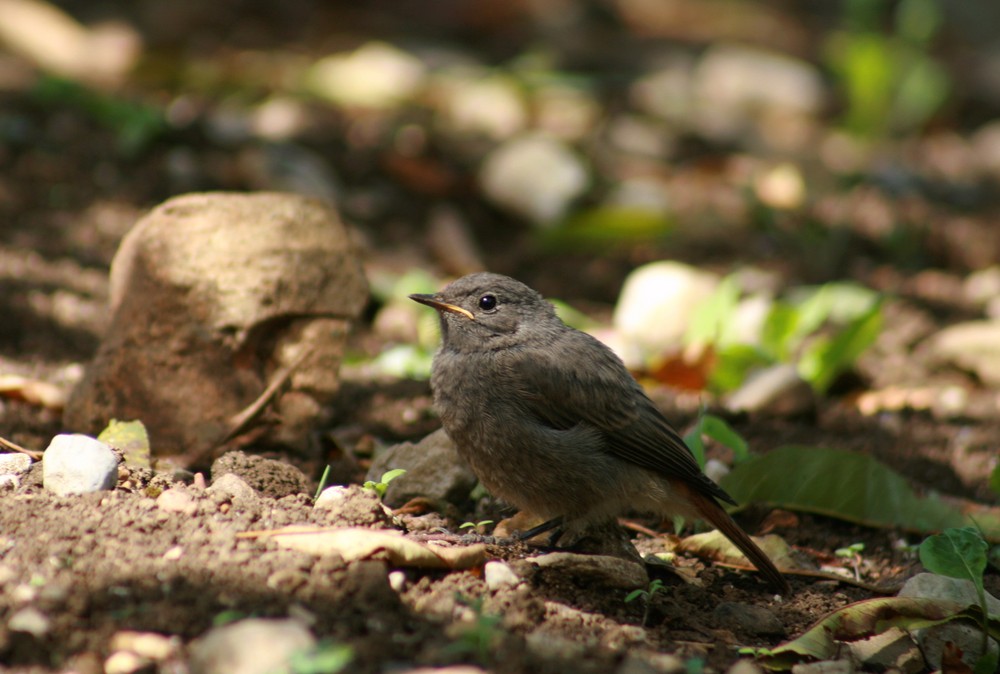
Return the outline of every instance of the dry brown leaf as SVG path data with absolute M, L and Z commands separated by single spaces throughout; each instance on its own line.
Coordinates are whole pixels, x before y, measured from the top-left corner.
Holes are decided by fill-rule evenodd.
M 379 553 L 385 553 L 391 565 L 407 567 L 465 569 L 483 565 L 487 559 L 486 546 L 481 544 L 458 547 L 433 546 L 405 538 L 401 532 L 393 530 L 375 530 L 361 527 L 325 528 L 306 525 L 291 525 L 269 533 L 283 547 L 317 555 L 337 554 L 347 562 L 370 558 Z

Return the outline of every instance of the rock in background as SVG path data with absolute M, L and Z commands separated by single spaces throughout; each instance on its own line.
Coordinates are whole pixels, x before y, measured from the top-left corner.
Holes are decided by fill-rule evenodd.
M 169 200 L 144 217 L 123 239 L 111 268 L 111 318 L 107 332 L 82 382 L 74 391 L 63 415 L 66 426 L 81 432 L 97 432 L 111 419 L 141 419 L 148 429 L 154 454 L 198 453 L 220 442 L 231 427 L 230 419 L 256 400 L 280 370 L 300 360 L 284 391 L 273 401 L 283 422 L 272 431 L 272 439 L 291 445 L 304 444 L 308 432 L 338 388 L 338 370 L 348 328 L 367 301 L 368 291 L 357 251 L 348 231 L 335 212 L 318 201 L 281 193 L 209 193 L 186 195 Z

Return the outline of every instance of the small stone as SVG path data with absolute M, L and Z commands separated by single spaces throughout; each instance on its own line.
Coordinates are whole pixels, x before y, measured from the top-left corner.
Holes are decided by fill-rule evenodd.
M 484 571 L 484 580 L 487 586 L 491 591 L 495 591 L 509 587 L 513 587 L 519 583 L 521 579 L 518 575 L 508 564 L 498 561 L 490 561 L 485 564 Z
M 785 634 L 785 630 L 781 621 L 774 612 L 764 607 L 755 605 L 735 602 L 720 602 L 713 612 L 713 616 L 720 625 L 726 628 L 738 632 L 758 636 L 781 636 Z
M 338 489 L 325 499 L 319 509 L 322 513 L 321 522 L 339 527 L 364 526 L 371 526 L 375 524 L 385 524 L 392 521 L 392 513 L 382 502 L 374 490 L 364 488 L 360 485 L 351 485 Z
M 223 496 L 227 498 L 235 505 L 242 509 L 246 509 L 260 502 L 260 495 L 240 477 L 234 473 L 226 473 L 212 481 L 212 485 L 206 489 L 206 493 L 212 495 Z
M 45 451 L 43 457 L 43 484 L 46 489 L 58 495 L 80 494 L 113 489 L 116 483 L 118 474 L 117 466 L 118 459 L 114 452 L 105 444 L 91 437 L 80 434 L 60 434 L 55 437 Z
M 9 453 L 0 455 L 0 475 L 17 475 L 26 471 L 31 466 L 32 462 L 31 458 L 27 454 L 13 453 Z
M 36 638 L 42 638 L 48 634 L 51 628 L 51 621 L 46 615 L 36 608 L 28 606 L 21 609 L 14 613 L 7 621 L 7 629 L 14 632 L 20 632 L 30 634 Z
M 406 582 L 406 573 L 400 570 L 396 570 L 388 573 L 388 581 L 390 586 L 395 592 L 400 593 L 405 590 Z
M 147 667 L 150 663 L 149 659 L 135 653 L 127 651 L 118 651 L 111 654 L 105 662 L 104 667 L 105 674 L 131 674 Z
M 939 361 L 948 362 L 974 373 L 988 386 L 1000 386 L 1000 319 L 973 321 L 953 325 L 940 331 L 929 340 L 931 350 Z
M 342 504 L 349 498 L 350 491 L 347 486 L 340 485 L 336 485 L 324 489 L 314 503 L 314 508 L 335 508 Z
M 719 281 L 718 276 L 678 262 L 662 261 L 641 266 L 630 274 L 623 285 L 614 313 L 613 322 L 615 327 L 626 340 L 637 348 L 640 361 L 629 364 L 644 365 L 643 358 L 658 357 L 679 349 L 685 332 L 695 313 L 715 291 Z M 634 357 L 627 350 L 625 356 Z
M 195 515 L 198 510 L 198 504 L 196 499 L 192 495 L 181 489 L 177 488 L 172 488 L 166 490 L 159 495 L 156 500 L 157 507 L 162 511 L 167 512 L 180 513 L 190 517 Z
M 11 491 L 17 490 L 21 485 L 21 480 L 19 476 L 10 474 L 0 475 L 0 492 Z
M 571 201 L 582 194 L 589 185 L 590 177 L 580 158 L 561 142 L 543 135 L 532 135 L 515 138 L 501 145 L 485 158 L 480 174 L 480 181 L 485 196 L 490 200 L 528 219 L 538 225 L 553 225 L 564 215 Z
M 423 84 L 427 69 L 417 58 L 391 45 L 380 42 L 369 42 L 353 52 L 328 56 L 318 61 L 307 74 L 307 83 L 314 92 L 338 104 L 380 108 L 391 107 L 414 95 Z
M 764 674 L 764 670 L 752 661 L 744 659 L 741 659 L 732 665 L 726 672 L 726 674 Z
M 128 651 L 149 659 L 153 661 L 162 661 L 174 655 L 179 651 L 181 643 L 179 637 L 150 632 L 122 631 L 113 635 L 110 641 L 110 650 L 115 651 Z
M 635 648 L 643 646 L 649 646 L 648 634 L 645 628 L 635 625 L 616 625 L 607 630 L 601 635 L 600 642 L 602 648 L 614 652 L 631 651 Z
M 679 674 L 686 671 L 684 661 L 673 655 L 642 651 L 635 652 L 629 651 L 616 671 L 616 674 Z
M 539 657 L 545 659 L 568 661 L 572 661 L 583 657 L 586 648 L 585 644 L 575 641 L 569 638 L 550 633 L 542 630 L 535 630 L 527 635 L 525 641 L 527 649 Z
M 164 553 L 161 557 L 166 561 L 177 561 L 183 556 L 184 552 L 184 548 L 178 545 L 171 548 Z
M 223 476 L 228 473 L 236 474 L 251 487 L 265 496 L 277 499 L 290 495 L 310 492 L 308 480 L 301 470 L 285 462 L 236 450 L 225 453 L 212 464 L 211 471 L 213 485 Z
M 0 564 L 0 588 L 15 580 L 17 577 L 17 572 L 9 564 Z
M 316 641 L 309 631 L 297 621 L 285 619 L 248 619 L 211 629 L 208 633 L 194 642 L 191 647 L 191 670 L 193 674 L 267 674 L 286 670 L 289 666 L 289 660 L 295 654 L 315 647 Z
M 581 582 L 592 583 L 606 587 L 629 590 L 644 587 L 649 583 L 648 576 L 642 564 L 614 557 L 601 555 L 588 555 L 565 552 L 554 552 L 527 559 L 533 564 L 545 570 L 557 570 L 560 575 L 577 579 Z
M 524 101 L 515 81 L 503 76 L 485 76 L 481 73 L 475 73 L 468 77 L 459 78 L 453 83 L 449 82 L 448 91 L 444 105 L 450 128 L 461 132 L 481 134 L 497 140 L 504 139 L 522 130 L 528 121 Z

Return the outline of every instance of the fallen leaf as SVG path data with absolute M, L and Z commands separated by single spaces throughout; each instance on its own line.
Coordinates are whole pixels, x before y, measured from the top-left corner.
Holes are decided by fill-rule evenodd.
M 933 494 L 919 495 L 905 478 L 872 457 L 860 453 L 819 447 L 785 446 L 736 465 L 719 483 L 741 504 L 762 503 L 781 508 L 819 514 L 873 527 L 898 528 L 911 532 L 928 533 L 966 526 L 977 526 L 989 542 L 1000 542 L 1000 509 L 957 499 L 946 499 Z
M 401 532 L 393 530 L 375 530 L 361 527 L 325 528 L 308 525 L 291 525 L 268 533 L 280 546 L 316 555 L 338 554 L 347 562 L 370 558 L 383 552 L 392 566 L 428 568 L 468 569 L 482 565 L 487 559 L 486 546 L 482 544 L 457 547 L 434 546 L 407 539 Z
M 773 670 L 786 670 L 799 663 L 814 660 L 827 660 L 836 657 L 840 642 L 850 642 L 880 634 L 892 627 L 908 630 L 921 629 L 952 620 L 976 620 L 982 613 L 976 606 L 936 599 L 924 599 L 892 597 L 868 600 L 854 603 L 826 615 L 799 637 L 772 648 L 746 649 L 742 652 L 753 654 L 761 665 Z M 990 635 L 996 638 L 1000 633 L 1000 619 L 991 618 L 989 624 Z
M 744 566 L 751 565 L 741 551 L 718 530 L 713 530 L 708 532 L 689 536 L 681 540 L 678 546 L 680 550 L 702 558 L 731 565 Z M 792 569 L 798 566 L 792 557 L 790 547 L 784 539 L 774 533 L 763 537 L 751 537 L 758 545 L 780 569 Z

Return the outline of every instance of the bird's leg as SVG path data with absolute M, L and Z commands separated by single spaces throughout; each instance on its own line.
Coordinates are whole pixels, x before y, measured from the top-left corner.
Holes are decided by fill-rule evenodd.
M 554 547 L 565 531 L 563 527 L 564 522 L 561 516 L 549 520 L 526 531 L 517 533 L 517 538 L 522 541 L 526 541 L 539 535 L 550 531 L 555 530 L 550 538 L 548 542 L 549 546 Z

